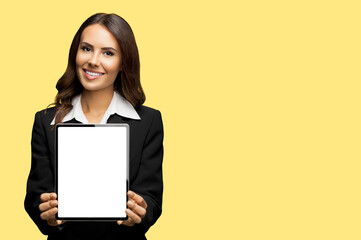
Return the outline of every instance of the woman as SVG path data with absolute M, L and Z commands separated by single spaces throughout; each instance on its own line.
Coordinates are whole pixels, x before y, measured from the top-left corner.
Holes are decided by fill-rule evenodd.
M 98 13 L 90 17 L 81 25 L 72 42 L 70 50 L 67 69 L 56 85 L 58 92 L 53 107 L 37 112 L 35 118 L 32 135 L 32 163 L 27 185 L 27 192 L 25 200 L 25 209 L 43 234 L 48 235 L 48 239 L 146 239 L 145 234 L 150 226 L 154 224 L 161 214 L 163 184 L 162 180 L 163 138 L 163 128 L 161 115 L 159 111 L 142 105 L 146 99 L 140 83 L 140 67 L 138 50 L 132 30 L 126 21 L 117 15 L 111 14 Z M 54 125 L 61 122 L 68 123 L 127 123 L 130 127 L 129 174 L 128 208 L 126 212 L 129 220 L 114 222 L 63 222 L 54 218 L 57 211 L 57 197 L 54 191 Z

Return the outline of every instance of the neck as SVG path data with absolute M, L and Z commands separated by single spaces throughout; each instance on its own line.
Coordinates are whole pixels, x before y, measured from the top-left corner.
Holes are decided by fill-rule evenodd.
M 104 114 L 107 109 L 109 106 L 113 96 L 114 92 L 113 88 L 108 88 L 110 89 L 103 89 L 100 91 L 91 91 L 84 89 L 82 93 L 81 100 L 82 109 L 85 114 L 87 113 L 95 116 Z

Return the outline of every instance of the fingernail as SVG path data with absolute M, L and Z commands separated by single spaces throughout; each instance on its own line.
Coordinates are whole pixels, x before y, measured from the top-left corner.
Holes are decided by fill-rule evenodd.
M 128 205 L 131 207 L 135 206 L 134 205 L 134 203 L 132 201 L 128 201 Z

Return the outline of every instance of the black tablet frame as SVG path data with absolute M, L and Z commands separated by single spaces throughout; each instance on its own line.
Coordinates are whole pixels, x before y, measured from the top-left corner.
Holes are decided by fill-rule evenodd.
M 130 133 L 129 135 L 130 128 L 128 124 L 126 123 L 99 124 L 93 124 L 71 123 L 60 123 L 55 125 L 55 184 L 55 192 L 58 197 L 58 132 L 59 128 L 66 127 L 126 127 L 126 144 L 127 142 L 126 151 L 126 194 L 129 190 L 129 153 Z M 58 220 L 75 221 L 103 221 L 101 222 L 107 221 L 128 220 L 128 216 L 115 218 L 113 217 L 59 217 L 57 212 L 54 217 Z M 126 205 L 129 199 L 127 194 L 126 195 Z M 127 208 L 127 206 L 124 207 Z

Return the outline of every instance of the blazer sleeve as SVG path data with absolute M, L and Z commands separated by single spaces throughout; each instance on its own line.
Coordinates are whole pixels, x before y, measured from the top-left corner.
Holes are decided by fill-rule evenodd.
M 164 134 L 161 113 L 157 110 L 154 115 L 152 122 L 143 147 L 139 171 L 135 180 L 131 185 L 130 189 L 143 197 L 147 204 L 146 215 L 140 224 L 136 224 L 134 227 L 138 228 L 139 231 L 145 234 L 150 227 L 154 224 L 161 214 L 162 210 L 163 181 L 162 174 L 163 150 L 163 142 Z
M 58 232 L 60 228 L 49 226 L 46 221 L 41 219 L 40 216 L 39 203 L 40 205 L 40 194 L 48 192 L 54 192 L 54 183 L 53 172 L 51 168 L 49 152 L 44 126 L 41 119 L 42 112 L 36 112 L 32 133 L 31 144 L 31 168 L 28 179 L 27 184 L 27 190 L 24 203 L 25 209 L 31 218 L 43 234 L 47 235 L 54 232 Z

